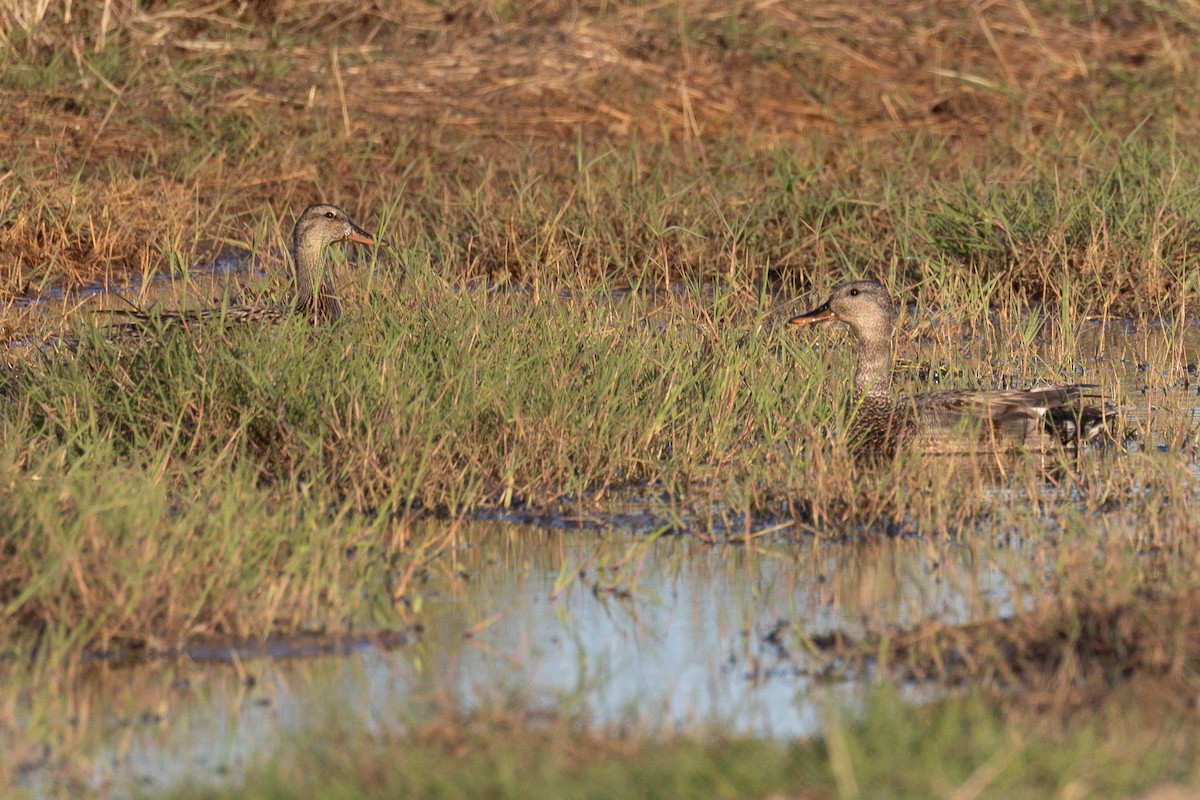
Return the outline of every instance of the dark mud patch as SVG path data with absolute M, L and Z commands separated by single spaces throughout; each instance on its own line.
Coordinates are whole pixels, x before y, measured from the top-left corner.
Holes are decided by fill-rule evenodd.
M 512 504 L 507 507 L 483 507 L 467 515 L 471 520 L 529 527 L 545 530 L 565 530 L 639 536 L 691 536 L 707 544 L 741 544 L 749 538 L 756 540 L 795 540 L 797 520 L 807 524 L 809 517 L 786 513 L 786 502 L 781 500 L 778 511 L 749 513 L 710 503 L 704 511 L 675 502 L 659 493 L 655 496 L 631 497 L 620 502 L 541 504 Z
M 812 648 L 830 658 L 831 671 L 862 674 L 873 669 L 884 670 L 907 682 L 938 682 L 952 686 L 992 687 L 1017 693 L 1016 706 L 1057 717 L 1078 710 L 1095 708 L 1118 688 L 1157 699 L 1156 705 L 1190 713 L 1200 710 L 1194 679 L 1200 671 L 1200 589 L 1169 595 L 1145 592 L 1126 599 L 1082 598 L 1043 612 L 960 625 L 931 620 L 903 631 L 872 632 L 858 638 L 840 633 L 809 640 Z
M 102 662 L 115 666 L 133 666 L 155 660 L 187 659 L 196 662 L 229 662 L 263 658 L 299 658 L 349 654 L 369 649 L 393 650 L 408 644 L 422 632 L 418 627 L 408 631 L 381 631 L 358 635 L 313 633 L 273 636 L 261 639 L 206 637 L 179 647 L 157 648 L 138 642 L 125 643 L 103 650 L 94 650 L 83 656 L 87 661 Z

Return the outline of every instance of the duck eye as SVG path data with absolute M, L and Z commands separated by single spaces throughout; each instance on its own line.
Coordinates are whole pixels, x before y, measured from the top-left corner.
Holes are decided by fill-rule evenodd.
M 326 218 L 333 219 L 335 218 L 335 213 L 331 211 L 327 211 L 325 214 Z
M 851 297 L 856 297 L 860 294 L 860 290 L 856 288 L 852 288 L 849 293 Z

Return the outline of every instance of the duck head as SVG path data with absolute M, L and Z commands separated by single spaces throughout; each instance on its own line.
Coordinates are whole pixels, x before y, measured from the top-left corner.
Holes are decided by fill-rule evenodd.
M 895 320 L 895 311 L 891 297 L 879 283 L 869 280 L 845 283 L 835 287 L 828 300 L 813 310 L 791 318 L 789 325 L 811 325 L 823 322 L 841 321 L 848 325 L 860 340 L 867 341 L 889 340 Z

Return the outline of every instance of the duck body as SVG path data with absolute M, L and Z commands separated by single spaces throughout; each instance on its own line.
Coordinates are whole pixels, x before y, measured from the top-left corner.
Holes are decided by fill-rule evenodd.
M 1026 390 L 983 391 L 947 390 L 906 396 L 894 394 L 891 383 L 893 366 L 892 338 L 895 322 L 894 306 L 886 290 L 875 281 L 859 281 L 838 285 L 824 304 L 788 321 L 795 326 L 831 321 L 847 323 L 855 337 L 857 362 L 850 428 L 851 445 L 858 454 L 891 454 L 900 449 L 915 446 L 928 453 L 978 453 L 1020 450 L 1041 451 L 1060 446 L 1074 447 L 1105 432 L 1112 409 L 1108 404 L 1086 405 L 1086 399 L 1101 397 L 1095 386 L 1079 384 L 1043 386 Z

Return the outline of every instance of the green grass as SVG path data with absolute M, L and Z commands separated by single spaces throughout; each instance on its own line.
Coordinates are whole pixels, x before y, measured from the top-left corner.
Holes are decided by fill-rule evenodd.
M 662 740 L 646 730 L 592 732 L 587 725 L 557 718 L 538 724 L 513 713 L 485 712 L 474 717 L 442 719 L 407 734 L 370 735 L 344 724 L 299 737 L 265 767 L 253 769 L 243 784 L 223 789 L 190 788 L 167 794 L 174 798 L 312 797 L 360 798 L 386 796 L 461 798 L 731 798 L 780 796 L 806 798 L 1055 797 L 1083 791 L 1091 798 L 1122 798 L 1163 782 L 1195 783 L 1194 736 L 1179 718 L 1149 719 L 1128 698 L 1083 715 L 1058 729 L 1007 717 L 998 702 L 981 698 L 945 701 L 914 710 L 888 691 L 876 692 L 863 713 L 851 717 L 840 712 L 825 715 L 830 732 L 823 739 L 794 743 L 724 736 L 717 732 Z
M 165 457 L 146 464 L 115 457 L 111 448 L 97 442 L 79 454 L 58 448 L 16 470 L 6 464 L 11 483 L 5 497 L 6 535 L 4 634 L 9 643 L 27 640 L 49 661 L 89 648 L 171 648 L 185 639 L 261 638 L 280 631 L 337 630 L 395 624 L 395 614 L 374 615 L 373 609 L 387 608 L 397 549 L 384 545 L 403 525 L 382 520 L 370 525 L 341 514 L 322 516 L 305 512 L 301 503 L 282 506 L 256 487 L 259 479 L 248 469 L 235 467 L 212 473 L 166 474 Z M 72 467 L 58 474 L 67 458 Z M 346 557 L 356 549 L 362 557 Z
M 1043 459 L 973 460 L 957 468 L 929 470 L 910 457 L 874 470 L 854 464 L 843 437 L 846 339 L 832 330 L 806 335 L 781 327 L 771 299 L 751 291 L 710 287 L 661 294 L 613 292 L 614 283 L 579 282 L 533 292 L 464 290 L 417 264 L 408 272 L 361 273 L 366 307 L 333 328 L 313 330 L 302 324 L 198 334 L 163 332 L 162 341 L 130 352 L 96 340 L 74 356 L 29 365 L 9 380 L 14 401 L 0 409 L 9 449 L 4 469 L 11 504 L 4 621 L 9 637 L 35 633 L 74 649 L 120 641 L 178 644 L 199 633 L 243 636 L 293 632 L 313 624 L 342 631 L 386 602 L 388 563 L 345 562 L 336 553 L 404 526 L 413 514 L 458 516 L 489 507 L 549 507 L 571 501 L 603 507 L 603 496 L 667 495 L 663 521 L 705 537 L 737 537 L 764 525 L 790 522 L 793 534 L 858 538 L 900 533 L 951 540 L 987 531 L 1111 532 L 1083 537 L 1064 593 L 1096 574 L 1095 550 L 1122 552 L 1135 532 L 1156 532 L 1183 545 L 1198 501 L 1188 455 L 1177 449 L 1126 454 L 1115 448 L 1089 451 L 1078 461 L 1054 453 Z M 1073 355 L 1079 337 L 1034 319 L 1041 341 L 1001 323 L 963 352 L 960 326 L 927 329 L 925 358 L 950 365 L 952 386 L 1084 379 L 1115 387 L 1128 378 L 1118 356 L 1094 363 Z M 1145 430 L 1148 444 L 1176 442 L 1190 430 L 1190 408 L 1161 407 Z M 1154 373 L 1179 376 L 1188 349 L 1155 348 Z M 108 578 L 102 593 L 79 581 L 94 561 Z M 363 587 L 350 595 L 332 588 L 344 583 Z M 998 480 L 1014 494 L 990 492 Z M 1181 573 L 1174 590 L 1192 585 Z

